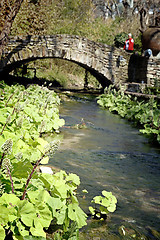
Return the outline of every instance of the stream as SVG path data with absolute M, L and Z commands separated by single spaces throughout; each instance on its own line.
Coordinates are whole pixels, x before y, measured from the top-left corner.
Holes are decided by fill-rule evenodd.
M 79 175 L 81 180 L 81 184 L 78 192 L 79 196 L 80 205 L 88 214 L 88 208 L 90 200 L 95 196 L 101 194 L 102 190 L 111 191 L 116 197 L 118 201 L 117 210 L 112 214 L 108 224 L 114 233 L 118 235 L 118 228 L 122 225 L 131 227 L 146 235 L 150 239 L 157 239 L 153 236 L 149 237 L 149 230 L 153 229 L 159 232 L 160 220 L 160 148 L 150 145 L 147 138 L 140 134 L 138 129 L 131 123 L 117 115 L 113 114 L 97 105 L 95 98 L 89 98 L 85 96 L 82 98 L 77 96 L 70 101 L 66 101 L 61 104 L 60 111 L 60 116 L 65 119 L 65 126 L 71 126 L 78 124 L 82 121 L 86 124 L 87 129 L 78 129 L 65 127 L 61 128 L 61 132 L 63 139 L 59 149 L 50 161 L 50 164 L 65 171 Z M 82 198 L 82 190 L 87 188 L 88 192 L 85 198 Z

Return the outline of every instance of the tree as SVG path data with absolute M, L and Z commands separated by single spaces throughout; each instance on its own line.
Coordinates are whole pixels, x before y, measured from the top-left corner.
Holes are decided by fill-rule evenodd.
M 1 0 L 0 7 L 0 42 L 0 56 L 2 55 L 2 51 L 10 33 L 13 22 L 18 12 L 23 1 L 24 0 Z
M 156 25 L 157 23 L 157 19 L 156 21 L 158 14 L 159 4 L 159 0 L 146 0 L 148 1 L 141 0 L 137 0 L 135 4 L 134 9 L 137 9 L 139 13 L 140 17 L 140 27 L 141 25 L 140 31 L 143 32 L 146 30 L 149 25 Z M 151 11 L 153 11 L 153 13 L 151 14 L 148 13 Z
M 126 0 L 122 1 L 122 2 L 124 6 L 124 14 L 127 18 L 128 17 L 132 15 L 133 4 L 133 0 Z

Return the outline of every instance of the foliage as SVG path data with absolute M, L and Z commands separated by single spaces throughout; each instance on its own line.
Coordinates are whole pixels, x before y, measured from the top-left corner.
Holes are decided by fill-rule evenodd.
M 155 80 L 155 85 L 153 86 L 145 86 L 143 93 L 147 94 L 160 96 L 160 85 L 158 80 L 156 78 Z
M 10 34 L 12 25 L 15 18 L 18 12 L 23 1 L 24 0 L 15 0 L 7 1 L 5 0 L 0 2 L 0 15 L 1 19 L 0 24 L 0 56 L 2 55 L 4 47 L 7 42 L 9 34 Z
M 46 230 L 53 220 L 56 230 L 55 235 L 61 239 L 70 239 L 78 234 L 77 230 L 86 224 L 86 215 L 79 206 L 75 191 L 80 183 L 79 177 L 74 174 L 67 174 L 63 171 L 52 175 L 37 172 L 36 169 L 39 164 L 48 162 L 48 155 L 53 154 L 57 147 L 56 141 L 49 144 L 39 135 L 57 130 L 65 122 L 59 119 L 58 110 L 58 106 L 60 102 L 59 98 L 54 92 L 42 87 L 32 85 L 26 91 L 23 86 L 8 86 L 2 83 L 1 94 L 1 101 L 0 105 L 2 114 L 0 120 L 1 124 L 0 143 L 1 146 L 0 153 L 1 158 L 0 163 L 0 202 L 1 214 L 0 218 L 1 226 L 1 239 L 4 239 L 11 231 L 14 239 L 26 239 L 27 236 L 33 236 L 46 238 Z M 31 162 L 36 163 L 33 167 Z M 42 129 L 42 122 L 43 124 L 43 132 Z
M 18 85 L 10 87 L 1 82 L 0 94 L 1 98 L 0 106 L 2 114 L 0 118 L 0 201 L 0 207 L 1 211 L 0 218 L 0 240 L 8 239 L 21 240 L 37 239 L 42 240 L 46 240 L 46 232 L 50 230 L 54 239 L 63 240 L 61 239 L 78 240 L 79 229 L 86 225 L 86 220 L 87 216 L 80 207 L 76 194 L 80 181 L 79 177 L 75 174 L 71 173 L 67 174 L 64 170 L 51 175 L 46 173 L 40 173 L 37 169 L 38 165 L 42 163 L 47 163 L 50 155 L 54 153 L 58 146 L 57 140 L 49 143 L 42 138 L 44 132 L 49 133 L 53 131 L 57 131 L 64 121 L 59 119 L 58 108 L 60 101 L 58 97 L 54 92 L 42 87 L 32 85 L 27 89 Z
M 141 40 L 142 34 L 140 33 L 138 37 L 134 38 L 134 47 L 135 51 L 137 51 L 141 56 L 142 50 L 142 41 Z
M 12 32 L 20 34 L 52 34 L 54 30 L 57 33 L 66 33 L 70 28 L 70 33 L 73 32 L 77 25 L 81 25 L 86 21 L 87 23 L 88 13 L 90 6 L 90 1 L 88 0 L 84 1 L 82 0 L 70 1 L 66 0 L 62 1 L 52 1 L 48 0 L 44 1 L 40 0 L 36 3 L 24 0 L 20 11 L 15 20 L 12 30 Z M 17 28 L 18 25 L 18 30 Z
M 103 190 L 102 193 L 103 196 L 98 196 L 94 197 L 92 201 L 91 202 L 95 204 L 95 208 L 91 206 L 89 208 L 90 211 L 93 216 L 101 219 L 102 220 L 106 217 L 109 212 L 114 212 L 116 210 L 116 206 L 117 200 L 115 196 L 110 192 Z
M 87 38 L 91 40 L 105 43 L 110 45 L 114 45 L 114 38 L 116 34 L 124 31 L 129 32 L 133 32 L 136 37 L 138 30 L 137 24 L 133 24 L 133 20 L 137 22 L 137 18 L 132 17 L 132 23 L 128 25 L 128 19 L 117 17 L 114 20 L 110 18 L 106 19 L 106 20 L 102 17 L 97 17 L 95 14 L 95 6 L 92 1 L 88 0 L 80 0 L 70 1 L 66 0 L 60 1 L 61 0 L 52 1 L 48 0 L 44 1 L 40 0 L 36 3 L 30 1 L 24 0 L 20 10 L 13 24 L 12 29 L 12 35 L 20 35 L 37 34 L 41 35 L 45 34 L 49 35 L 56 34 L 63 34 L 78 35 Z
M 76 197 L 76 193 L 77 187 L 80 183 L 79 177 L 72 173 L 67 175 L 63 170 L 53 175 L 46 174 L 42 173 L 36 174 L 36 178 L 33 177 L 26 194 L 26 199 L 22 197 L 23 184 L 26 180 L 25 177 L 21 178 L 18 174 L 18 180 L 15 176 L 15 172 L 19 171 L 19 163 L 14 169 L 13 176 L 13 180 L 14 192 L 9 191 L 7 184 L 3 188 L 5 191 L 0 198 L 1 216 L 0 214 L 1 229 L 0 229 L 3 235 L 2 240 L 5 236 L 5 231 L 7 232 L 11 231 L 15 239 L 26 239 L 22 237 L 24 237 L 32 235 L 33 236 L 46 238 L 46 231 L 52 222 L 52 229 L 56 229 L 56 236 L 59 235 L 60 239 L 70 239 L 77 234 L 77 230 L 86 224 L 86 214 L 80 209 L 78 201 Z M 1 182 L 5 182 L 3 180 L 8 180 L 7 176 L 1 169 Z M 26 166 L 23 171 L 28 170 Z M 72 224 L 72 233 L 70 230 Z
M 45 147 L 49 143 L 40 137 L 45 133 L 48 133 L 58 131 L 60 126 L 64 125 L 64 120 L 59 118 L 58 104 L 60 104 L 60 100 L 54 91 L 49 91 L 47 88 L 38 86 L 32 85 L 27 89 L 22 86 L 10 86 L 5 85 L 1 95 L 2 102 L 1 100 L 0 104 L 1 113 L 0 120 L 0 145 L 2 145 L 7 139 L 11 138 L 13 142 L 13 150 L 11 155 L 11 159 L 20 152 L 22 152 L 22 159 L 28 158 L 31 162 L 35 162 L 45 151 Z M 43 159 L 42 163 L 48 163 L 48 157 Z M 16 162 L 16 159 L 13 160 Z
M 99 105 L 104 107 L 108 109 L 112 112 L 117 113 L 122 117 L 135 122 L 136 124 L 140 124 L 141 127 L 140 132 L 144 133 L 145 134 L 153 140 L 158 142 L 159 144 L 160 142 L 160 111 L 158 103 L 152 98 L 151 97 L 149 101 L 137 101 L 137 100 L 136 96 L 133 101 L 130 95 L 125 95 L 123 91 L 121 90 L 117 91 L 112 87 L 114 86 L 110 86 L 105 94 L 103 94 L 99 97 L 97 102 Z
M 128 33 L 123 32 L 118 34 L 115 36 L 114 42 L 116 47 L 123 47 L 125 42 L 128 37 Z

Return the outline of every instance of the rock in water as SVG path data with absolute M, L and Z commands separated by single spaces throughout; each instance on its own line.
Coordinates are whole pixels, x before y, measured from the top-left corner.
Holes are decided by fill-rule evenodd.
M 53 171 L 52 170 L 50 167 L 40 166 L 40 171 L 43 173 L 47 173 L 53 175 Z

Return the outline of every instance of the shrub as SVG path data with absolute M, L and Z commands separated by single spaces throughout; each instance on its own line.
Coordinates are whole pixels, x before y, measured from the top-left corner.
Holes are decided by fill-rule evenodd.
M 140 55 L 142 51 L 142 45 L 141 38 L 141 34 L 136 38 L 134 40 L 134 47 L 135 51 L 139 53 Z
M 126 39 L 127 39 L 128 35 L 127 33 L 123 32 L 121 33 L 116 35 L 114 41 L 115 46 L 119 48 L 119 47 L 123 47 Z

